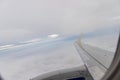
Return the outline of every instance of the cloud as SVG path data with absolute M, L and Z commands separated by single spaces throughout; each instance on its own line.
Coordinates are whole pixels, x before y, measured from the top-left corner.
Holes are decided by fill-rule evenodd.
M 114 22 L 115 23 L 119 25 L 120 25 L 120 16 L 115 16 L 117 17 L 113 17 L 112 19 Z
M 61 36 L 75 35 L 80 33 L 82 32 L 84 33 L 93 31 L 102 27 L 116 26 L 117 22 L 113 21 L 113 17 L 118 16 L 120 16 L 120 7 L 119 0 L 33 0 L 3 0 L 0 4 L 0 44 L 14 43 L 17 42 L 25 41 L 25 43 L 33 43 L 39 41 L 40 38 L 44 36 L 48 36 L 48 34 L 55 34 L 49 36 L 53 38 L 58 37 L 58 33 Z M 0 65 L 0 70 L 2 73 L 3 77 L 7 80 L 25 80 L 43 73 L 49 70 L 64 68 L 75 65 L 79 66 L 83 64 L 81 60 L 78 55 L 79 54 L 75 54 L 75 51 L 73 45 L 69 45 L 68 46 L 69 42 L 70 41 L 64 40 L 57 43 L 57 42 L 41 45 L 42 44 L 29 45 L 29 47 L 24 48 L 24 46 L 20 45 L 23 47 L 18 47 L 19 45 L 8 46 L 11 47 L 17 47 L 17 49 L 14 49 L 3 51 L 3 53 L 10 53 L 5 55 L 0 55 Z M 49 40 L 46 40 L 42 42 L 49 42 Z M 64 41 L 67 41 L 68 43 L 64 43 Z M 6 49 L 6 46 L 2 46 L 5 47 Z
M 120 20 L 120 16 L 115 16 L 117 17 L 113 17 L 113 20 Z
M 12 42 L 19 41 L 20 38 L 20 41 L 22 37 L 23 38 L 27 37 L 27 35 L 31 35 L 33 33 L 28 31 L 28 30 L 14 28 L 13 28 L 11 26 L 11 29 L 4 28 L 0 28 L 0 37 L 1 43 L 4 42 L 8 43 L 6 42 Z
M 82 38 L 84 39 L 82 40 L 84 44 L 85 43 L 88 44 L 92 46 L 100 48 L 106 50 L 110 51 L 114 53 L 115 53 L 117 46 L 118 39 L 119 37 L 119 33 L 117 32 L 118 33 L 104 35 L 104 34 L 100 36 L 100 35 L 97 36 L 95 35 L 91 37 Z
M 34 39 L 25 41 L 21 41 L 14 44 L 1 45 L 0 48 L 0 50 L 5 50 L 19 48 L 31 46 L 37 44 L 50 44 L 48 43 L 58 41 L 64 38 L 57 38 L 60 36 L 57 34 L 52 34 L 50 35 L 46 36 L 48 37 L 38 38 Z
M 34 39 L 30 40 L 21 42 L 19 43 L 31 43 L 40 42 L 42 40 L 40 39 Z
M 15 45 L 12 44 L 8 45 L 0 46 L 0 50 L 3 50 L 11 48 Z
M 52 1 L 46 0 L 34 0 L 36 1 L 28 0 L 22 0 L 18 1 L 14 0 L 3 0 L 0 7 L 0 33 L 1 35 L 0 36 L 1 42 L 5 42 L 16 41 L 21 40 L 25 38 L 30 38 L 43 36 L 56 33 L 63 35 L 71 35 L 78 34 L 82 32 L 86 32 L 94 30 L 101 27 L 109 26 L 114 24 L 115 25 L 114 21 L 110 20 L 112 18 L 115 16 L 119 16 L 120 13 L 119 8 L 120 8 L 119 1 L 117 0 L 73 0 L 50 0 Z
M 59 34 L 51 34 L 53 35 L 48 35 L 49 38 L 55 38 L 59 37 Z
M 0 68 L 1 74 L 5 80 L 29 80 L 29 79 L 37 76 L 41 74 L 49 72 L 60 69 L 64 69 L 66 68 L 79 66 L 83 65 L 83 61 L 82 63 L 81 59 L 77 53 L 77 52 L 72 42 L 73 41 L 67 40 L 68 41 L 60 40 L 62 41 L 53 42 L 55 43 L 50 43 L 42 45 L 39 43 L 38 42 L 35 46 L 31 45 L 23 49 L 19 48 L 18 49 L 20 50 L 15 50 L 15 49 L 11 51 L 12 50 L 3 51 L 7 53 L 6 55 L 0 55 Z

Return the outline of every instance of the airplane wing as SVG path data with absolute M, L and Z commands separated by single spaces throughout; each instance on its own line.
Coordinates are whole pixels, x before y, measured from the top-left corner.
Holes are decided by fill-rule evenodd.
M 112 60 L 114 56 L 114 53 L 113 53 L 109 51 L 105 50 L 95 47 L 85 44 L 81 42 L 81 39 L 78 39 L 75 44 L 77 50 L 80 55 L 80 56 L 82 59 L 85 65 L 90 73 L 94 79 L 95 80 L 100 80 L 104 75 L 106 71 L 107 71 L 111 64 Z
M 29 80 L 101 80 L 101 79 L 104 75 L 110 66 L 113 58 L 114 56 L 114 54 L 112 52 L 105 50 L 102 49 L 97 47 L 94 47 L 90 45 L 84 44 L 85 43 L 81 42 L 81 39 L 79 39 L 75 42 L 75 46 L 78 52 L 84 63 L 84 65 L 79 67 L 76 67 L 68 69 L 60 70 L 47 73 L 44 74 L 31 79 Z

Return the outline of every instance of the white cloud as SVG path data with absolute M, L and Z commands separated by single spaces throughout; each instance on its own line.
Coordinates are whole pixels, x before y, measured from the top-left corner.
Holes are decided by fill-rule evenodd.
M 55 38 L 59 37 L 59 34 L 51 34 L 53 35 L 49 35 L 47 36 L 51 38 Z
M 40 42 L 42 40 L 38 38 L 39 39 L 34 39 L 26 41 L 20 42 L 21 43 L 31 43 Z
M 51 34 L 53 35 L 48 35 L 48 37 L 39 38 L 25 41 L 18 42 L 20 43 L 17 42 L 17 44 L 12 44 L 2 45 L 0 46 L 0 50 L 13 49 L 17 48 L 28 47 L 33 45 L 42 43 L 43 44 L 48 44 L 48 43 L 62 39 L 63 38 L 57 38 L 60 36 L 57 34 Z
M 4 56 L 0 57 L 0 70 L 2 75 L 5 80 L 29 80 L 29 79 L 37 76 L 41 74 L 56 70 L 61 69 L 67 68 L 70 67 L 79 66 L 83 65 L 83 61 L 82 63 L 81 59 L 77 53 L 77 52 L 73 44 L 70 42 L 69 41 L 65 42 L 63 41 L 62 43 L 58 43 L 57 42 L 55 46 L 54 44 L 56 43 L 51 43 L 46 46 L 42 45 L 41 46 L 41 47 L 37 47 L 32 48 L 32 46 L 28 47 L 23 50 L 17 51 L 13 50 L 12 52 L 10 51 L 8 51 L 8 54 Z M 53 49 L 48 49 L 52 47 L 56 47 Z M 45 48 L 43 49 L 44 48 L 40 48 L 43 47 Z M 29 55 L 26 55 L 27 54 Z
M 8 45 L 0 46 L 0 50 L 3 50 L 11 48 L 15 45 L 12 44 Z

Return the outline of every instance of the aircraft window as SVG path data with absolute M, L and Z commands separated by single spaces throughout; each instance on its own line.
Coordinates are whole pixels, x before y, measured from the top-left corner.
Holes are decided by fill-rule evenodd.
M 89 69 L 94 73 L 93 76 L 96 76 L 96 80 L 99 78 L 99 74 L 103 75 L 103 72 L 101 72 L 101 68 L 105 71 L 104 69 L 108 68 L 113 59 L 116 48 L 118 36 L 118 32 L 120 24 L 120 4 L 119 0 L 0 0 L 0 78 L 3 78 L 5 80 L 28 80 L 40 75 L 47 74 L 51 71 L 54 75 L 54 71 L 59 71 L 63 70 L 64 71 L 59 73 L 61 73 L 73 70 L 79 69 L 78 67 L 84 66 L 84 59 L 88 61 L 92 58 L 97 65 L 92 65 Z M 83 47 L 86 53 L 90 53 L 90 58 L 81 58 L 78 53 L 75 46 L 75 42 L 79 37 L 82 33 L 81 39 L 83 43 Z M 81 74 L 75 71 L 76 74 L 73 73 L 75 76 Z M 102 67 L 97 67 L 97 66 L 102 64 Z M 81 80 L 85 80 L 82 77 Z M 80 52 L 83 53 L 82 49 Z M 92 62 L 87 62 L 90 64 Z M 94 71 L 99 71 L 97 72 Z M 64 78 L 67 79 L 69 78 Z

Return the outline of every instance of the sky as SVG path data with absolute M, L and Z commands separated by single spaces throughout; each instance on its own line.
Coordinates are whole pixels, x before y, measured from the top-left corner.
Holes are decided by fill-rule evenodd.
M 120 1 L 118 0 L 33 0 L 35 1 L 31 0 L 0 0 L 0 42 L 3 43 L 15 42 L 16 41 L 24 40 L 46 36 L 50 34 L 60 34 L 61 36 L 65 36 L 78 34 L 88 32 L 93 31 L 99 28 L 104 27 L 115 26 L 120 24 L 120 9 L 119 11 L 120 5 L 119 6 Z
M 83 37 L 87 43 L 91 44 L 94 46 L 98 46 L 108 50 L 115 50 L 115 46 L 116 47 L 120 23 L 120 1 L 118 0 L 0 0 L 0 72 L 4 79 L 7 80 L 29 80 L 29 79 L 44 73 L 58 69 L 79 66 L 84 65 L 74 46 L 74 43 L 81 33 L 83 34 Z

